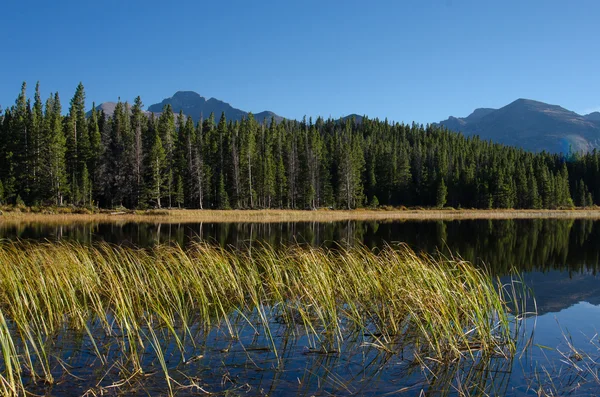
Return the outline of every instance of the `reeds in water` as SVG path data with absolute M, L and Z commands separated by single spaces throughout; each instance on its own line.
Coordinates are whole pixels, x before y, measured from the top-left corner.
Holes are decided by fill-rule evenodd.
M 67 329 L 88 337 L 97 357 L 106 368 L 114 364 L 103 347 L 109 340 L 118 346 L 121 367 L 129 378 L 145 372 L 143 353 L 151 350 L 163 370 L 170 393 L 176 385 L 171 382 L 161 339 L 171 337 L 183 363 L 189 360 L 189 346 L 194 344 L 194 328 L 222 325 L 231 338 L 236 338 L 239 324 L 231 318 L 243 318 L 269 341 L 277 356 L 276 344 L 270 328 L 274 321 L 282 322 L 299 334 L 308 335 L 316 352 L 341 349 L 344 339 L 358 334 L 371 336 L 369 346 L 392 352 L 400 346 L 410 346 L 416 360 L 431 359 L 438 363 L 482 355 L 511 355 L 515 349 L 503 290 L 485 272 L 461 260 L 438 260 L 416 254 L 405 245 L 373 252 L 363 247 L 334 250 L 297 247 L 278 249 L 264 246 L 243 251 L 232 251 L 200 243 L 185 247 L 163 245 L 148 249 L 136 249 L 104 244 L 89 246 L 70 243 L 0 243 L 0 345 L 2 352 L 0 391 L 4 395 L 19 395 L 25 392 L 24 375 L 33 382 L 55 382 L 55 362 L 50 347 L 54 338 Z

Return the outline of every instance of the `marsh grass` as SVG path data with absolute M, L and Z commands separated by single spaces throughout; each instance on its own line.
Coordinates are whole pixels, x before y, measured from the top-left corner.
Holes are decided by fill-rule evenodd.
M 456 209 L 406 208 L 335 210 L 321 209 L 312 211 L 304 210 L 271 209 L 255 210 L 204 210 L 184 209 L 130 210 L 125 209 L 109 210 L 63 207 L 50 208 L 18 207 L 6 207 L 0 210 L 0 223 L 41 222 L 48 224 L 62 224 L 88 222 L 144 222 L 167 223 L 196 223 L 200 222 L 217 223 L 237 222 L 254 223 L 295 222 L 328 222 L 352 220 L 362 221 L 443 220 L 478 219 L 600 219 L 600 211 L 597 207 L 587 208 L 546 210 L 525 210 L 503 209 L 484 210 L 478 209 Z
M 233 341 L 239 338 L 240 328 L 250 327 L 268 343 L 260 348 L 274 353 L 276 366 L 282 364 L 273 327 L 276 321 L 294 334 L 306 336 L 309 344 L 307 353 L 327 355 L 344 350 L 349 339 L 362 339 L 361 347 L 375 348 L 386 354 L 393 354 L 409 346 L 413 362 L 443 364 L 481 357 L 512 357 L 515 347 L 507 305 L 507 291 L 482 270 L 458 259 L 438 259 L 418 255 L 406 246 L 386 247 L 376 252 L 363 247 L 328 250 L 295 246 L 283 249 L 261 246 L 242 251 L 232 251 L 201 243 L 185 247 L 161 245 L 150 249 L 135 249 L 106 244 L 87 246 L 71 243 L 36 243 L 15 242 L 0 244 L 0 344 L 2 351 L 0 390 L 4 395 L 22 395 L 27 386 L 22 380 L 25 373 L 30 382 L 54 384 L 60 362 L 54 350 L 57 337 L 66 330 L 87 336 L 90 351 L 105 369 L 119 368 L 120 384 L 131 384 L 146 376 L 148 356 L 160 367 L 170 394 L 183 385 L 171 380 L 169 361 L 174 355 L 183 364 L 196 360 L 197 330 L 218 327 Z
M 571 333 L 558 324 L 562 337 L 562 343 L 555 347 L 536 345 L 531 346 L 538 348 L 543 352 L 548 351 L 558 358 L 550 359 L 544 354 L 546 360 L 540 360 L 532 366 L 527 377 L 527 391 L 533 392 L 539 396 L 546 397 L 569 395 L 596 395 L 600 384 L 600 346 L 597 333 L 590 338 L 586 336 L 587 342 L 582 346 L 575 346 Z

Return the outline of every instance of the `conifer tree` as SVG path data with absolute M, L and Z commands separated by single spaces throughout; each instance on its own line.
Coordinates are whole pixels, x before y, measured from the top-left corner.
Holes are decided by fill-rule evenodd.
M 157 208 L 162 208 L 161 200 L 164 195 L 167 168 L 166 159 L 166 154 L 159 134 L 155 134 L 154 141 L 148 155 L 148 195 L 151 201 L 155 204 Z
M 194 183 L 194 188 L 193 190 L 198 208 L 203 209 L 204 203 L 204 196 L 206 180 L 205 165 L 204 157 L 205 153 L 204 144 L 203 121 L 201 117 L 196 127 L 195 134 L 195 139 L 191 140 L 192 150 L 191 173 Z
M 167 172 L 166 187 L 166 195 L 168 202 L 168 206 L 172 207 L 173 194 L 175 186 L 173 186 L 174 181 L 173 178 L 176 166 L 175 151 L 178 136 L 175 124 L 175 120 L 171 105 L 167 104 L 163 109 L 158 121 L 158 129 L 162 144 L 164 148 L 166 159 Z
M 70 201 L 75 204 L 80 204 L 82 200 L 81 190 L 83 165 L 86 164 L 90 155 L 90 141 L 87 132 L 87 122 L 85 114 L 85 94 L 83 84 L 80 82 L 70 103 L 69 114 L 67 119 L 66 142 L 66 151 L 67 170 L 71 187 Z
M 102 140 L 100 124 L 100 115 L 96 108 L 95 103 L 92 106 L 91 114 L 88 120 L 88 133 L 90 141 L 90 155 L 88 161 L 88 168 L 92 182 L 92 188 L 96 189 L 100 186 L 99 179 L 99 173 L 100 163 L 102 156 Z
M 181 175 L 178 175 L 177 180 L 176 190 L 175 197 L 175 202 L 178 208 L 182 208 L 184 204 L 184 188 L 183 179 Z
M 66 162 L 66 138 L 63 131 L 62 109 L 59 95 L 57 92 L 54 96 L 50 96 L 46 103 L 45 132 L 45 144 L 41 152 L 42 162 L 42 174 L 48 176 L 47 180 L 47 192 L 46 197 L 56 205 L 63 205 L 65 196 L 68 192 Z
M 445 206 L 447 198 L 447 188 L 446 186 L 443 178 L 440 178 L 440 180 L 438 184 L 436 195 L 436 205 L 438 208 L 442 208 Z
M 31 188 L 31 193 L 30 202 L 39 202 L 41 198 L 40 188 L 41 168 L 41 152 L 43 143 L 42 139 L 44 134 L 44 121 L 43 104 L 41 99 L 39 82 L 37 82 L 35 90 L 34 105 L 33 107 L 30 146 L 31 148 L 29 156 L 29 177 Z
M 131 119 L 133 136 L 132 159 L 133 165 L 132 169 L 133 189 L 133 196 L 134 205 L 138 206 L 141 200 L 143 189 L 143 179 L 144 171 L 143 167 L 144 163 L 143 146 L 143 138 L 146 122 L 146 118 L 142 111 L 143 105 L 141 98 L 138 96 L 135 100 L 132 109 Z
M 30 185 L 29 180 L 29 146 L 31 119 L 30 120 L 31 111 L 26 93 L 26 82 L 23 82 L 20 93 L 11 112 L 12 116 L 9 120 L 8 142 L 7 142 L 9 149 L 8 156 L 13 166 L 9 170 L 9 174 L 7 180 L 12 182 L 9 186 L 14 191 L 11 195 L 15 197 L 23 197 L 28 198 Z
M 255 202 L 256 175 L 258 174 L 256 164 L 256 159 L 257 155 L 256 148 L 257 125 L 251 112 L 246 119 L 242 120 L 240 129 L 241 129 L 240 135 L 243 140 L 240 148 L 241 160 L 240 159 L 242 174 L 243 193 L 246 199 L 245 207 L 254 208 Z
M 283 134 L 281 126 L 275 126 L 275 132 L 276 136 L 275 138 L 274 157 L 275 155 L 274 161 L 276 162 L 275 169 L 275 188 L 276 206 L 279 208 L 283 208 L 287 201 L 287 182 L 286 171 L 284 161 L 284 155 Z M 274 123 L 273 119 L 272 123 Z

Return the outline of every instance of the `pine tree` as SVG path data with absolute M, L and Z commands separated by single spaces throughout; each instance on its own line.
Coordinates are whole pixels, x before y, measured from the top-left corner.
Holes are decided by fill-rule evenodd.
M 85 114 L 85 94 L 83 84 L 80 82 L 70 103 L 69 114 L 67 119 L 66 150 L 67 172 L 69 176 L 71 194 L 69 199 L 75 204 L 81 204 L 82 198 L 80 182 L 84 164 L 86 164 L 90 155 L 90 141 L 87 132 L 87 122 Z
M 168 206 L 172 207 L 173 192 L 174 192 L 173 180 L 174 168 L 176 167 L 175 160 L 175 148 L 177 144 L 177 140 L 178 136 L 175 124 L 175 120 L 171 105 L 167 104 L 163 109 L 158 121 L 158 131 L 165 151 L 167 171 L 166 188 L 167 192 Z
M 533 169 L 530 169 L 530 172 L 528 180 L 528 191 L 526 204 L 524 208 L 530 208 L 537 209 L 542 208 L 542 200 L 539 194 L 538 189 L 538 184 L 535 177 L 533 173 Z
M 436 195 L 436 205 L 438 208 L 442 208 L 445 206 L 447 199 L 447 188 L 446 186 L 443 178 L 440 178 L 440 180 L 438 184 Z
M 345 207 L 349 209 L 355 208 L 361 206 L 363 198 L 363 185 L 361 177 L 364 166 L 364 159 L 362 149 L 358 141 L 358 137 L 353 134 L 351 120 L 347 120 L 339 143 L 339 158 L 338 178 L 339 182 L 338 193 L 339 197 L 338 200 L 340 207 Z
M 31 111 L 26 94 L 26 82 L 23 82 L 20 93 L 11 112 L 13 116 L 8 120 L 12 121 L 9 125 L 8 144 L 9 150 L 8 154 L 9 160 L 12 164 L 6 179 L 10 182 L 9 187 L 12 192 L 11 196 L 28 197 L 30 185 L 29 178 L 29 146 L 31 118 L 30 120 Z
M 257 128 L 253 115 L 251 113 L 242 121 L 240 134 L 242 139 L 243 139 L 240 150 L 241 158 L 240 162 L 242 171 L 242 176 L 243 194 L 246 199 L 245 206 L 250 208 L 254 208 L 255 202 L 255 182 L 257 171 L 256 163 L 257 161 L 256 140 Z
M 84 206 L 93 204 L 92 195 L 92 187 L 90 178 L 87 166 L 84 162 L 81 178 L 80 184 L 81 188 L 81 202 Z
M 31 135 L 30 145 L 31 149 L 29 155 L 29 177 L 31 188 L 31 192 L 30 201 L 35 203 L 41 201 L 40 184 L 42 176 L 40 172 L 41 170 L 41 152 L 43 143 L 44 127 L 44 122 L 43 105 L 40 93 L 40 85 L 38 81 L 36 85 L 32 118 Z
M 100 116 L 96 108 L 95 103 L 93 103 L 90 117 L 88 120 L 88 133 L 90 141 L 90 155 L 88 161 L 88 169 L 90 174 L 91 186 L 91 194 L 93 198 L 100 193 L 101 182 L 100 184 L 101 176 L 101 161 L 103 154 L 102 138 L 99 118 Z
M 268 129 L 263 126 L 262 130 L 260 151 L 261 165 L 261 206 L 265 208 L 271 208 L 275 195 L 275 177 L 276 173 L 274 156 L 273 143 L 275 136 L 275 122 L 272 118 L 270 126 Z
M 202 117 L 196 127 L 195 136 L 190 143 L 192 147 L 191 175 L 194 182 L 194 191 L 198 205 L 198 208 L 203 209 L 204 201 L 205 183 L 205 167 L 204 156 L 205 152 L 204 145 L 204 136 L 202 126 L 203 124 Z
M 376 195 L 373 195 L 370 203 L 370 207 L 374 209 L 375 209 L 380 206 L 379 201 Z
M 62 109 L 58 92 L 53 97 L 51 96 L 46 103 L 46 136 L 44 148 L 41 153 L 42 159 L 42 167 L 43 174 L 48 176 L 48 194 L 47 198 L 53 201 L 55 205 L 63 205 L 63 201 L 65 196 L 68 192 L 66 164 L 65 156 L 66 152 L 66 138 L 63 131 L 62 113 Z
M 227 209 L 231 209 L 230 208 L 229 200 L 227 192 L 225 188 L 224 176 L 225 175 L 221 174 L 219 180 L 217 198 L 218 196 L 218 208 L 223 210 Z
M 160 136 L 156 133 L 153 144 L 148 155 L 148 195 L 158 208 L 162 208 L 161 200 L 164 196 L 165 184 L 167 168 L 166 159 L 166 155 Z
M 278 208 L 282 208 L 285 206 L 287 193 L 287 181 L 286 172 L 284 161 L 284 152 L 282 127 L 278 126 L 275 126 L 276 141 L 274 150 L 275 152 L 275 157 L 274 161 L 276 162 L 275 177 L 275 188 L 276 204 Z
M 177 178 L 176 192 L 175 195 L 175 203 L 177 204 L 178 208 L 181 208 L 184 204 L 184 186 L 183 179 L 181 175 L 180 174 Z
M 212 112 L 202 125 L 202 146 L 204 154 L 205 164 L 205 170 L 204 175 L 206 182 L 205 194 L 208 207 L 217 207 L 217 194 L 219 174 L 218 173 L 218 165 L 219 161 L 218 157 L 219 149 L 219 139 L 216 130 L 214 115 Z

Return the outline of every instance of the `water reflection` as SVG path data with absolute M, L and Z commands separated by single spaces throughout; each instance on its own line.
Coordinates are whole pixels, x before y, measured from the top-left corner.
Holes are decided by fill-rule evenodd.
M 267 343 L 250 332 L 233 341 L 216 327 L 197 339 L 194 354 L 201 358 L 191 364 L 180 363 L 171 353 L 173 373 L 182 375 L 175 380 L 185 384 L 191 374 L 204 381 L 201 385 L 213 390 L 234 390 L 239 393 L 284 395 L 292 388 L 297 395 L 310 395 L 315 393 L 350 394 L 373 394 L 371 388 L 376 383 L 378 393 L 404 391 L 409 395 L 420 395 L 422 388 L 437 396 L 447 385 L 475 385 L 479 391 L 491 395 L 522 395 L 547 387 L 546 382 L 554 383 L 559 394 L 571 388 L 570 378 L 561 378 L 562 368 L 560 352 L 542 347 L 555 348 L 565 343 L 565 330 L 574 344 L 591 354 L 600 351 L 593 342 L 599 324 L 600 286 L 597 273 L 600 260 L 600 221 L 538 219 L 534 220 L 487 220 L 376 222 L 346 221 L 342 222 L 250 223 L 90 223 L 55 225 L 32 223 L 10 224 L 0 222 L 0 239 L 67 240 L 87 244 L 99 241 L 142 247 L 162 243 L 185 245 L 198 240 L 239 248 L 265 243 L 274 246 L 296 243 L 323 246 L 362 244 L 373 248 L 403 241 L 418 251 L 456 255 L 488 269 L 495 275 L 505 276 L 517 270 L 534 292 L 539 316 L 527 320 L 529 329 L 535 329 L 535 340 L 524 359 L 513 365 L 510 361 L 486 358 L 460 366 L 438 366 L 432 361 L 421 367 L 399 355 L 390 355 L 364 344 L 365 340 L 346 340 L 347 344 L 356 343 L 358 347 L 346 346 L 345 355 L 305 355 L 306 340 L 290 336 L 284 328 L 279 329 L 278 348 L 286 366 L 277 369 L 273 353 L 262 349 Z M 56 339 L 58 356 L 74 365 L 81 358 L 77 355 L 92 349 L 82 335 Z M 150 386 L 150 391 L 162 390 L 164 386 L 157 374 Z M 578 390 L 585 393 L 600 383 L 587 379 L 589 385 Z M 120 377 L 116 369 L 103 385 L 108 385 Z M 51 392 L 60 394 L 60 383 Z M 424 384 L 422 368 L 429 376 Z M 84 368 L 93 371 L 94 361 Z M 461 391 L 454 389 L 449 394 L 461 395 Z M 462 390 L 469 394 L 475 390 Z
M 484 264 L 492 270 L 494 274 L 506 275 L 514 268 L 524 272 L 558 270 L 578 273 L 585 272 L 596 274 L 600 257 L 600 222 L 591 220 L 571 220 L 538 219 L 534 220 L 481 220 L 382 222 L 347 221 L 337 222 L 251 223 L 88 223 L 57 225 L 33 223 L 11 224 L 0 224 L 0 239 L 26 239 L 73 240 L 85 243 L 100 241 L 144 247 L 160 243 L 175 243 L 183 245 L 195 240 L 210 241 L 223 246 L 245 247 L 254 243 L 265 243 L 275 246 L 297 242 L 317 246 L 351 245 L 361 243 L 371 247 L 379 247 L 386 243 L 404 242 L 417 250 L 431 253 L 439 251 L 445 254 L 458 254 L 463 258 L 477 264 Z

